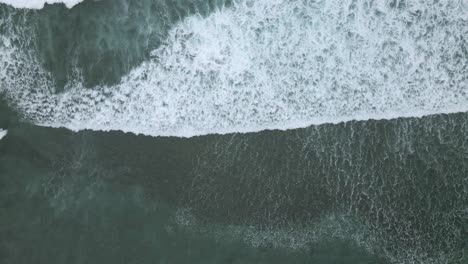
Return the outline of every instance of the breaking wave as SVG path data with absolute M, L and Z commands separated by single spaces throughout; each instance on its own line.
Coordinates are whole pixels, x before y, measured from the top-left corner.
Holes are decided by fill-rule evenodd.
M 440 1 L 436 4 L 425 1 L 366 1 L 359 3 L 344 1 L 259 0 L 255 1 L 236 1 L 231 7 L 221 9 L 206 17 L 193 15 L 176 24 L 169 33 L 165 43 L 151 53 L 150 58 L 121 79 L 119 85 L 85 88 L 79 78 L 69 82 L 64 92 L 55 93 L 54 82 L 48 73 L 40 67 L 33 55 L 15 46 L 10 37 L 4 37 L 2 60 L 6 65 L 0 72 L 4 85 L 0 86 L 6 93 L 9 100 L 28 120 L 40 125 L 73 129 L 118 130 L 155 136 L 190 136 L 216 133 L 247 132 L 268 129 L 286 129 L 326 123 L 334 123 L 351 120 L 382 119 L 468 111 L 468 67 L 465 60 L 468 55 L 467 34 L 468 4 L 462 1 Z

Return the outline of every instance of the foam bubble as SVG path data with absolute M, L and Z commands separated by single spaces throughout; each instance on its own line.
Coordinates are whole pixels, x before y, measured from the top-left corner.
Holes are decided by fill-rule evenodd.
M 0 129 L 0 140 L 7 135 L 7 130 Z
M 32 84 L 25 84 L 25 75 L 32 75 L 25 70 L 21 75 L 9 75 L 7 88 L 10 99 L 27 117 L 37 124 L 71 129 L 118 130 L 156 136 L 190 136 L 214 133 L 245 132 L 266 129 L 285 129 L 352 120 L 381 119 L 468 111 L 468 69 L 466 65 L 468 4 L 462 1 L 439 1 L 435 6 L 424 1 L 395 1 L 385 4 L 381 1 L 356 3 L 345 1 L 258 0 L 254 1 L 236 1 L 231 8 L 219 10 L 207 17 L 191 16 L 174 26 L 164 45 L 151 53 L 153 57 L 122 78 L 119 85 L 95 87 L 87 90 L 77 81 L 68 84 L 66 93 L 54 94 L 49 80 L 37 85 L 37 77 Z
M 84 0 L 0 0 L 0 3 L 4 3 L 12 6 L 16 8 L 40 9 L 42 9 L 47 2 L 47 4 L 62 3 L 68 8 L 71 8 L 77 4 L 83 1 Z

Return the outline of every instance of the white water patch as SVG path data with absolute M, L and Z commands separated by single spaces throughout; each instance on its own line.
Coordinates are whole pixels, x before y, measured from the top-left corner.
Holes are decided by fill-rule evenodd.
M 5 137 L 7 134 L 7 130 L 0 129 L 0 140 L 4 138 L 2 137 Z
M 65 93 L 54 94 L 51 82 L 37 81 L 37 75 L 28 84 L 24 75 L 31 76 L 31 71 L 22 70 L 22 74 L 8 74 L 6 89 L 12 103 L 36 124 L 73 129 L 118 130 L 156 136 L 190 136 L 214 133 L 247 132 L 268 129 L 286 129 L 353 120 L 382 119 L 468 111 L 468 67 L 466 63 L 468 27 L 468 2 L 443 0 L 435 4 L 424 0 L 404 1 L 357 1 L 340 0 L 318 1 L 294 0 L 258 0 L 254 1 L 236 1 L 231 8 L 219 10 L 207 17 L 191 16 L 176 25 L 170 32 L 164 45 L 152 52 L 152 57 L 123 78 L 119 85 L 96 87 L 89 89 L 83 88 L 79 81 L 69 84 Z
M 77 4 L 83 1 L 84 0 L 0 0 L 0 3 L 4 3 L 12 6 L 16 8 L 40 9 L 42 9 L 47 2 L 47 4 L 62 3 L 68 8 L 71 8 Z

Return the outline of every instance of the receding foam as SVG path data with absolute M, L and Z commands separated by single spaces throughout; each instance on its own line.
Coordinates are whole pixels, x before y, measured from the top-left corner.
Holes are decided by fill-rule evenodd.
M 4 138 L 2 137 L 5 137 L 7 134 L 7 130 L 0 129 L 0 140 Z
M 12 6 L 16 8 L 40 9 L 43 8 L 46 3 L 50 4 L 57 3 L 64 3 L 67 8 L 71 8 L 77 4 L 83 1 L 84 0 L 0 0 L 0 3 L 4 3 Z
M 236 1 L 231 8 L 222 9 L 206 17 L 192 16 L 175 25 L 164 44 L 152 52 L 151 58 L 122 78 L 120 84 L 113 86 L 99 86 L 86 90 L 78 79 L 69 83 L 64 93 L 53 93 L 53 83 L 46 72 L 36 65 L 3 72 L 7 83 L 4 87 L 11 103 L 35 124 L 73 129 L 118 130 L 155 136 L 190 136 L 214 133 L 247 132 L 268 129 L 286 129 L 353 120 L 382 119 L 468 111 L 468 68 L 466 64 L 466 48 L 468 2 L 440 1 L 436 4 L 421 0 L 402 3 L 396 1 L 395 6 L 378 1 L 357 3 L 340 0 L 321 1 L 277 0 L 259 0 L 255 1 Z M 12 68 L 19 56 L 17 48 L 8 59 Z M 29 64 L 33 64 L 32 56 L 25 56 Z

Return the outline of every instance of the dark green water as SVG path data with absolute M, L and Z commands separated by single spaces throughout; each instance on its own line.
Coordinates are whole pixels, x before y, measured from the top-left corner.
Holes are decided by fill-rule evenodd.
M 2 126 L 10 128 L 7 136 L 0 143 L 0 193 L 1 197 L 0 216 L 1 263 L 286 263 L 309 263 L 314 260 L 320 263 L 387 263 L 381 257 L 373 256 L 360 247 L 349 237 L 330 238 L 327 232 L 319 242 L 305 236 L 306 242 L 300 249 L 292 250 L 289 245 L 275 246 L 276 238 L 262 238 L 261 230 L 265 228 L 249 207 L 239 208 L 245 201 L 236 205 L 239 211 L 236 217 L 222 212 L 237 204 L 237 198 L 216 200 L 204 195 L 233 195 L 218 188 L 229 190 L 243 188 L 243 182 L 222 171 L 217 172 L 224 180 L 211 174 L 216 172 L 203 166 L 200 159 L 209 158 L 207 151 L 215 155 L 210 146 L 229 139 L 233 136 L 221 137 L 217 136 L 188 139 L 166 138 L 155 138 L 119 133 L 85 132 L 73 133 L 63 129 L 54 129 L 38 127 L 16 122 L 6 108 L 2 105 Z M 193 205 L 204 206 L 194 199 L 207 199 L 214 204 L 201 210 L 193 206 L 194 213 L 202 219 L 198 225 L 186 224 L 176 209 Z M 223 183 L 208 193 L 202 190 L 207 185 L 195 181 L 200 169 L 210 172 L 206 176 Z M 266 241 L 256 246 L 243 238 L 249 236 L 257 236 Z M 266 132 L 264 141 L 285 139 L 288 134 L 272 135 Z M 251 186 L 235 194 L 243 197 L 256 196 Z M 241 218 L 243 222 L 252 222 L 247 231 L 239 224 Z M 230 228 L 222 228 L 224 224 L 237 225 L 235 234 Z M 265 184 L 272 184 L 272 178 L 264 177 Z M 259 212 L 269 209 L 258 204 Z M 246 140 L 252 140 L 254 135 L 244 137 L 237 135 Z M 285 211 L 286 217 L 297 218 Z M 277 202 L 283 202 L 281 197 L 276 197 Z M 224 203 L 225 208 L 218 207 L 219 203 Z M 237 166 L 243 167 L 241 160 Z M 286 237 L 295 235 L 286 233 Z M 296 233 L 304 232 L 300 229 Z
M 1 234 L 3 263 L 285 263 L 364 263 L 386 263 L 385 257 L 392 256 L 403 262 L 407 259 L 432 259 L 443 253 L 453 259 L 442 259 L 440 263 L 465 263 L 468 233 L 467 216 L 468 129 L 467 114 L 442 115 L 416 119 L 358 122 L 336 125 L 327 125 L 283 132 L 271 131 L 241 135 L 207 136 L 188 139 L 172 138 L 155 138 L 115 132 L 72 132 L 62 129 L 43 128 L 17 122 L 3 105 L 2 112 L 2 126 L 9 129 L 8 135 L 0 142 L 1 194 Z M 180 208 L 190 208 L 190 215 L 184 215 Z M 361 247 L 367 243 L 374 255 Z
M 93 131 L 80 128 L 82 116 L 105 110 L 99 107 L 79 111 L 89 102 L 77 98 L 58 102 L 55 109 L 48 99 L 73 94 L 75 88 L 90 98 L 97 85 L 113 87 L 125 75 L 155 55 L 150 52 L 164 44 L 174 25 L 188 17 L 206 17 L 232 5 L 231 1 L 153 0 L 84 1 L 70 10 L 61 5 L 51 5 L 39 10 L 20 10 L 0 4 L 0 35 L 5 38 L 0 44 L 0 59 L 7 58 L 0 67 L 0 128 L 9 132 L 0 142 L 0 264 L 29 263 L 307 263 L 440 263 L 468 264 L 468 113 L 436 114 L 420 117 L 357 121 L 317 125 L 287 130 L 266 130 L 249 133 L 212 134 L 187 138 L 175 137 L 154 137 L 118 131 Z M 452 54 L 445 64 L 434 64 L 449 76 L 446 93 L 455 98 L 466 98 L 466 41 L 459 39 L 452 52 L 439 51 L 442 55 Z M 430 27 L 449 28 L 459 26 L 466 29 L 457 18 L 434 18 L 420 38 L 435 34 Z M 122 103 L 111 106 L 116 113 L 136 112 L 135 119 L 148 114 L 137 106 Z M 396 62 L 384 76 L 389 79 L 402 56 L 393 57 L 390 49 L 384 63 Z M 122 127 L 121 130 L 147 132 L 144 121 L 160 121 L 149 118 L 135 124 L 142 127 Z M 393 10 L 409 8 L 409 1 L 390 1 L 387 6 Z M 63 109 L 67 109 L 56 123 L 49 120 L 55 110 L 59 113 Z M 411 17 L 418 21 L 424 14 L 411 10 Z M 191 37 L 174 33 L 179 38 L 188 38 L 179 45 L 186 45 Z M 256 103 L 249 94 L 250 102 L 238 102 L 242 106 Z M 148 94 L 142 104 L 157 100 Z M 77 131 L 53 127 L 65 124 Z M 200 96 L 187 89 L 187 98 Z M 15 48 L 11 55 L 2 57 L 11 47 Z M 166 73 L 178 65 L 168 63 Z M 352 0 L 349 9 L 354 10 L 358 4 Z M 293 60 L 291 70 L 301 67 Z M 203 121 L 203 116 L 185 117 Z M 275 20 L 271 12 L 265 21 Z M 280 99 L 285 104 L 294 97 Z M 143 70 L 142 80 L 150 79 Z M 266 113 L 282 115 L 281 110 Z M 93 101 L 107 103 L 96 96 Z M 44 94 L 42 89 L 50 89 L 50 94 Z M 216 78 L 208 74 L 203 80 Z M 73 86 L 74 81 L 81 84 L 79 88 Z M 42 101 L 45 106 L 31 104 Z M 228 27 L 220 21 L 219 28 Z M 422 89 L 415 94 L 431 91 Z M 235 35 L 230 28 L 227 35 Z M 378 17 L 386 15 L 373 12 Z

